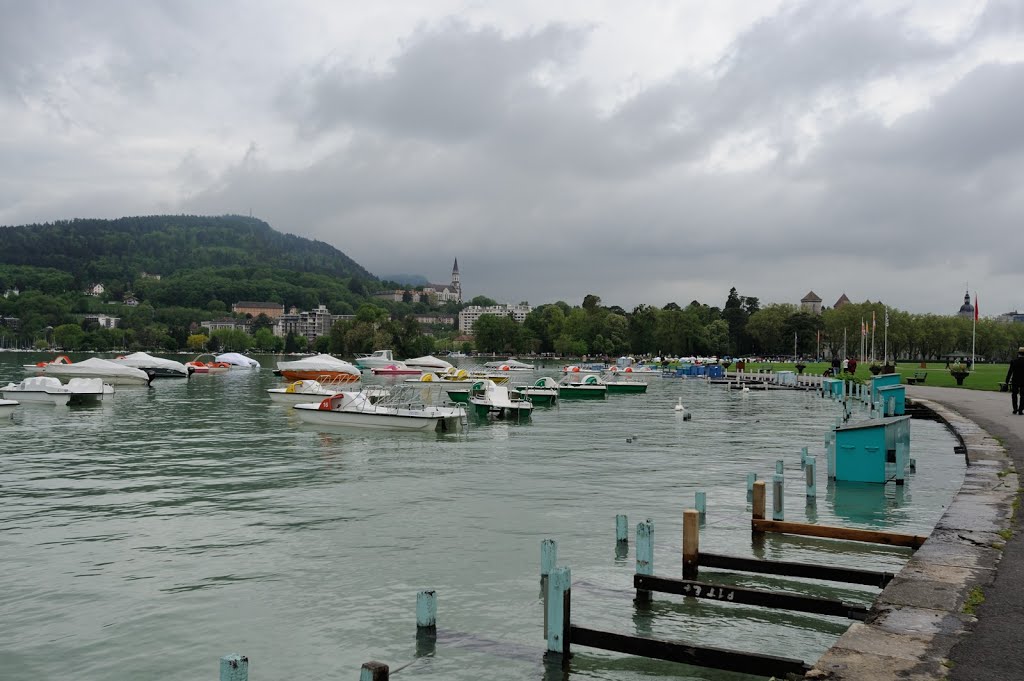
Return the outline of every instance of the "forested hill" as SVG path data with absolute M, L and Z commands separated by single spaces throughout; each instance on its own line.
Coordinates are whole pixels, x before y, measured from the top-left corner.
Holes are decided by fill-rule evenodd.
M 278 232 L 261 220 L 233 215 L 215 217 L 175 215 L 118 218 L 114 220 L 85 219 L 0 228 L 0 263 L 57 269 L 69 274 L 82 286 L 95 282 L 132 281 L 142 272 L 168 277 L 188 271 L 209 268 L 271 268 L 303 273 L 372 280 L 376 278 L 342 252 L 325 243 Z

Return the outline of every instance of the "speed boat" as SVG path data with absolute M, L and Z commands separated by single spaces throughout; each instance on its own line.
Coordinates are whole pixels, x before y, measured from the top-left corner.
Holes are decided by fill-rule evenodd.
M 361 369 L 366 369 L 381 368 L 389 364 L 394 364 L 396 360 L 391 349 L 378 350 L 368 354 L 357 354 L 355 358 L 355 365 Z
M 73 363 L 64 355 L 51 362 L 42 362 L 38 364 L 25 366 L 26 371 L 69 381 L 73 378 L 100 378 L 104 382 L 113 385 L 148 385 L 152 377 L 144 371 L 130 366 L 99 358 L 89 358 L 80 362 Z
M 233 352 L 229 352 L 218 355 L 213 359 L 217 362 L 229 364 L 232 369 L 259 369 L 261 366 L 259 362 L 242 354 Z
M 144 352 L 136 352 L 128 355 L 117 357 L 111 361 L 118 364 L 139 369 L 154 378 L 187 378 L 192 372 L 181 362 L 152 356 Z
M 431 355 L 424 356 L 405 360 L 404 364 L 409 367 L 417 368 L 429 371 L 435 370 L 439 370 L 443 371 L 454 367 L 451 363 Z

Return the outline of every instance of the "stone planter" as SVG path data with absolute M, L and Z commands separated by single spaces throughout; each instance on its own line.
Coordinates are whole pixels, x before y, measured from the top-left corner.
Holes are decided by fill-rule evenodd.
M 966 371 L 949 371 L 954 378 L 958 386 L 963 384 L 964 379 L 970 374 Z
M 876 375 L 880 373 L 882 369 L 882 367 L 877 365 L 867 367 L 872 375 Z
M 795 367 L 799 375 L 802 375 L 806 367 L 806 365 L 802 363 L 796 363 Z

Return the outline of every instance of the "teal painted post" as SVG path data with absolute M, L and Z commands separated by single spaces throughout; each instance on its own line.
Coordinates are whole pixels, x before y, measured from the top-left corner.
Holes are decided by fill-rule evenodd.
M 835 416 L 835 429 L 841 428 L 842 424 L 842 417 L 837 416 L 836 418 Z
M 805 467 L 806 483 L 806 498 L 812 500 L 816 498 L 816 458 L 813 456 L 809 456 Z
M 758 478 L 757 473 L 747 473 L 747 490 L 748 494 L 752 494 L 753 490 L 753 486 L 757 479 Z
M 627 516 L 623 514 L 616 515 L 616 540 L 617 544 L 628 544 L 628 521 Z
M 363 664 L 360 673 L 360 681 L 389 681 L 389 667 L 387 664 L 375 661 L 371 661 Z
M 424 590 L 417 592 L 416 613 L 417 626 L 418 630 L 436 630 L 437 602 L 435 590 Z
M 546 612 L 549 625 L 546 632 L 547 646 L 547 653 L 562 654 L 565 647 L 564 632 L 568 630 L 565 619 L 568 614 L 564 608 L 565 594 L 571 590 L 571 571 L 569 567 L 560 567 L 553 570 L 549 576 L 547 598 L 547 607 Z
M 248 681 L 248 667 L 249 661 L 247 657 L 239 654 L 229 654 L 220 658 L 219 673 L 219 681 Z
M 778 459 L 776 462 L 775 470 L 776 474 L 783 474 L 784 470 L 784 460 Z
M 801 467 L 803 468 L 806 464 L 807 459 L 809 454 L 808 455 L 809 450 L 807 446 L 803 446 L 801 450 Z
M 784 475 L 777 473 L 773 477 L 773 520 L 779 521 L 784 520 Z
M 702 491 L 697 491 L 695 494 L 695 507 L 698 512 L 700 517 L 703 518 L 706 516 L 706 492 Z
M 556 540 L 550 539 L 546 539 L 541 541 L 541 578 L 548 577 L 556 565 L 557 559 L 557 544 Z
M 653 520 L 647 519 L 636 526 L 636 574 L 654 575 L 653 559 L 654 555 L 653 549 L 654 533 Z M 646 602 L 651 600 L 651 592 L 644 590 L 637 590 L 636 601 Z

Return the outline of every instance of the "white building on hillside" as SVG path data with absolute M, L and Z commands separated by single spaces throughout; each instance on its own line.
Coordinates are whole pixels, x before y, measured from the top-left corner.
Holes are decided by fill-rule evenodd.
M 516 322 L 521 324 L 532 310 L 532 307 L 524 303 L 519 305 L 471 306 L 463 309 L 459 314 L 459 329 L 461 333 L 471 335 L 473 331 L 473 326 L 482 315 L 511 316 Z

